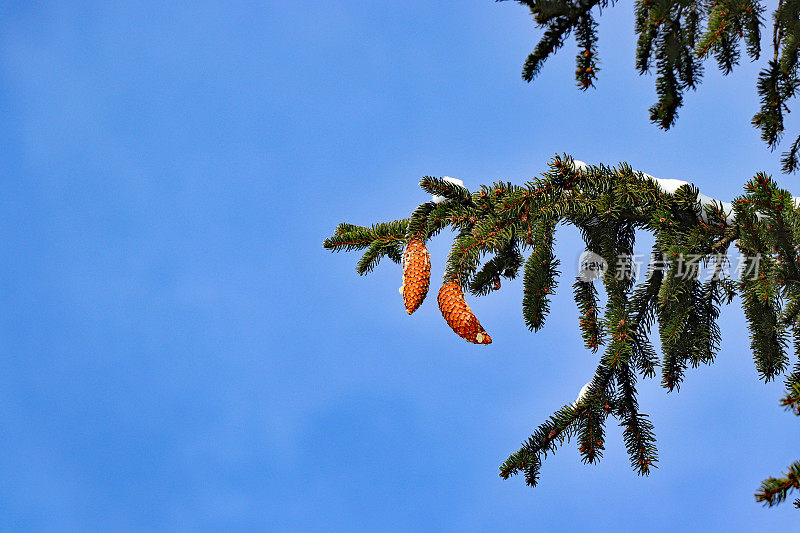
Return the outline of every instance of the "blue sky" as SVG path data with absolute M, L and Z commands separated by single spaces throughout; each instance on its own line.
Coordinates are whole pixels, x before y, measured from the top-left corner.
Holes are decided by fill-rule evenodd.
M 731 199 L 757 170 L 766 170 L 797 192 L 796 177 L 778 176 L 778 162 L 748 125 L 757 104 L 751 63 L 724 79 L 710 65 L 701 91 L 688 95 L 677 126 L 667 134 L 648 124 L 647 108 L 654 98 L 653 79 L 633 73 L 633 20 L 627 4 L 606 11 L 600 30 L 601 72 L 597 90 L 580 94 L 572 80 L 574 44 L 569 44 L 530 86 L 519 80 L 520 66 L 538 36 L 524 8 L 509 2 L 295 2 L 5 2 L 0 9 L 0 160 L 3 169 L 0 349 L 0 529 L 20 531 L 409 531 L 629 531 L 772 530 L 797 525 L 797 511 L 786 505 L 769 511 L 752 502 L 759 481 L 797 459 L 800 424 L 776 405 L 782 385 L 758 383 L 740 307 L 732 305 L 722 313 L 723 346 L 716 365 L 689 372 L 680 394 L 667 394 L 654 379 L 640 384 L 642 408 L 655 422 L 661 461 L 650 478 L 638 478 L 630 469 L 617 426 L 610 426 L 606 456 L 598 466 L 583 466 L 573 445 L 546 461 L 538 489 L 498 478 L 498 465 L 554 410 L 573 398 L 591 376 L 598 357 L 581 348 L 568 271 L 582 249 L 573 228 L 559 230 L 559 252 L 565 272 L 547 327 L 534 336 L 523 327 L 520 283 L 471 303 L 495 342 L 489 347 L 468 345 L 447 329 L 432 299 L 409 318 L 397 293 L 401 270 L 388 262 L 364 279 L 354 274 L 355 255 L 331 255 L 320 246 L 340 220 L 360 224 L 405 217 L 426 198 L 416 185 L 421 175 L 452 175 L 473 187 L 500 179 L 521 183 L 541 172 L 552 154 L 566 152 L 589 163 L 625 161 L 658 177 L 690 180 L 714 198 Z M 431 243 L 436 291 L 449 243 L 445 234 Z

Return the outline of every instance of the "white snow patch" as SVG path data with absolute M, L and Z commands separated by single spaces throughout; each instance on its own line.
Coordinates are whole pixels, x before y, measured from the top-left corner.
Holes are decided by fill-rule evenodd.
M 726 221 L 729 224 L 734 222 L 733 205 L 729 202 L 724 202 L 710 197 L 702 193 L 698 193 L 697 199 L 700 205 L 699 216 L 705 222 L 709 221 L 704 207 L 715 205 L 722 210 L 725 215 Z M 642 172 L 641 174 L 657 183 L 658 185 L 665 193 L 674 195 L 681 186 L 690 184 L 688 182 L 676 179 L 664 179 L 656 178 L 648 174 Z
M 580 389 L 579 394 L 575 401 L 574 403 L 573 401 L 573 406 L 576 406 L 579 402 L 585 398 L 586 394 L 587 394 L 591 384 L 591 382 L 590 382 L 588 383 L 587 383 Z
M 729 224 L 734 222 L 733 203 L 720 201 L 712 198 L 699 192 L 697 198 L 700 204 L 701 208 L 700 216 L 703 221 L 707 223 L 707 215 L 705 211 L 705 206 L 713 206 L 715 205 L 722 210 L 725 215 L 726 220 Z
M 669 194 L 675 194 L 680 187 L 685 185 L 689 185 L 689 183 L 685 181 L 676 179 L 663 179 L 655 178 L 647 174 L 642 173 L 643 176 L 647 177 L 656 182 L 663 191 Z
M 458 179 L 447 176 L 444 176 L 442 179 L 447 182 L 455 184 L 463 187 L 463 180 Z M 440 203 L 447 199 L 446 197 L 437 195 L 432 195 L 432 199 L 434 203 Z

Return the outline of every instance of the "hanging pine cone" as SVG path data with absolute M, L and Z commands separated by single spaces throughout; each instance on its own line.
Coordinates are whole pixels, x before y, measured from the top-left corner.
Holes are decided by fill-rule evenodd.
M 485 331 L 465 301 L 463 292 L 459 284 L 455 282 L 445 282 L 438 293 L 438 304 L 443 317 L 454 332 L 469 342 L 477 344 L 488 344 L 492 342 L 490 337 Z
M 430 255 L 423 241 L 412 238 L 408 243 L 402 257 L 403 279 L 402 292 L 405 305 L 408 314 L 412 314 L 422 303 L 426 296 L 429 288 L 431 264 Z

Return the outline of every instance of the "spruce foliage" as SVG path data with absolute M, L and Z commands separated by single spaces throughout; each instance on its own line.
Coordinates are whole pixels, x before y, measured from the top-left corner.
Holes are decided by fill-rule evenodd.
M 763 173 L 755 176 L 733 203 L 733 213 L 725 213 L 719 204 L 701 205 L 696 187 L 686 184 L 672 193 L 663 191 L 656 181 L 626 165 L 580 167 L 568 156 L 555 156 L 544 175 L 521 186 L 500 182 L 473 192 L 435 177 L 423 177 L 420 185 L 427 193 L 445 197 L 444 201 L 423 203 L 409 218 L 366 227 L 342 223 L 323 246 L 332 251 L 365 250 L 356 268 L 360 275 L 371 271 L 384 255 L 399 263 L 405 244 L 412 239 L 428 240 L 447 227 L 456 233 L 446 264 L 444 282 L 454 282 L 478 296 L 500 288 L 500 278 L 514 278 L 523 269 L 522 313 L 529 329 L 542 329 L 559 275 L 554 236 L 558 224 L 571 224 L 579 228 L 588 250 L 603 258 L 608 268 L 594 281 L 579 276 L 572 288 L 580 316 L 579 328 L 587 349 L 600 352 L 594 376 L 582 398 L 555 411 L 500 467 L 500 477 L 507 478 L 520 473 L 531 487 L 538 483 L 543 459 L 574 438 L 584 462 L 595 463 L 603 457 L 607 419 L 614 418 L 623 428 L 623 441 L 635 473 L 647 476 L 658 462 L 653 425 L 638 405 L 636 381 L 656 376 L 660 366 L 661 384 L 668 390 L 678 390 L 687 369 L 714 362 L 721 341 L 717 321 L 721 308 L 738 295 L 747 319 L 755 367 L 763 380 L 770 381 L 786 373 L 786 394 L 780 404 L 800 417 L 800 279 L 800 211 L 791 195 Z M 784 477 L 765 479 L 755 498 L 771 506 L 785 500 L 798 485 L 800 463 L 793 463 Z M 629 271 L 637 229 L 651 232 L 656 238 L 646 278 L 639 283 Z M 739 276 L 723 276 L 724 258 L 733 244 L 745 259 Z M 656 326 L 663 352 L 659 359 L 648 336 Z M 712 266 L 712 276 L 702 280 L 691 271 L 701 265 Z M 601 285 L 607 297 L 604 309 L 600 308 L 597 287 Z M 790 370 L 789 342 L 793 343 L 795 364 Z M 569 10 L 558 16 L 573 17 Z
M 740 61 L 743 53 L 753 62 L 761 58 L 761 37 L 765 22 L 765 6 L 758 0 L 635 0 L 634 5 L 635 23 L 634 30 L 638 38 L 635 54 L 635 67 L 639 74 L 655 73 L 656 102 L 649 109 L 650 120 L 665 131 L 675 124 L 686 90 L 696 90 L 702 79 L 705 61 L 713 59 L 723 74 L 728 75 Z M 578 48 L 575 77 L 578 86 L 582 91 L 594 86 L 599 68 L 597 44 L 597 17 L 615 2 L 607 0 L 514 0 L 530 9 L 537 27 L 544 29 L 543 35 L 523 65 L 522 78 L 529 82 L 535 79 L 547 59 L 558 51 L 573 33 Z M 779 145 L 784 133 L 784 117 L 789 111 L 788 102 L 796 96 L 800 85 L 798 58 L 800 54 L 800 0 L 778 0 L 778 5 L 772 15 L 772 53 L 758 77 L 756 88 L 762 104 L 752 118 L 752 124 L 760 130 L 762 139 L 773 150 Z M 795 172 L 800 166 L 800 135 L 781 156 L 782 170 L 787 173 Z

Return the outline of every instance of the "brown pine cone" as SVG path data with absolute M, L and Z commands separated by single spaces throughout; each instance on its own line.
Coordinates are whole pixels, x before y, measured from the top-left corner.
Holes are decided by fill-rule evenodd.
M 469 342 L 477 344 L 489 344 L 493 341 L 483 328 L 465 301 L 463 292 L 459 284 L 455 282 L 445 282 L 438 293 L 438 304 L 443 317 L 454 332 Z
M 402 257 L 403 279 L 402 293 L 407 313 L 411 314 L 421 305 L 427 294 L 429 288 L 431 264 L 430 257 L 424 242 L 418 239 L 411 239 L 408 243 Z

